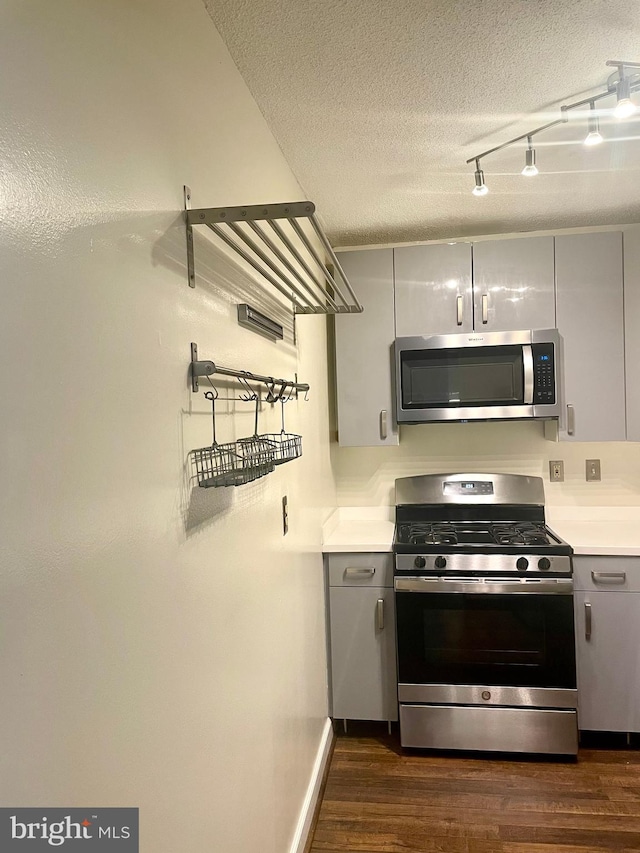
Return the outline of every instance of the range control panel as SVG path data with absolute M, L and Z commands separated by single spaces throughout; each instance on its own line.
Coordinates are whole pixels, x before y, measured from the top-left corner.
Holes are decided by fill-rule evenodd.
M 532 350 L 534 366 L 534 393 L 533 400 L 534 404 L 552 404 L 556 403 L 555 380 L 554 345 L 551 343 L 532 344 Z
M 469 480 L 467 481 L 445 481 L 443 484 L 443 493 L 446 495 L 464 496 L 481 495 L 490 495 L 494 494 L 493 481 L 476 481 Z

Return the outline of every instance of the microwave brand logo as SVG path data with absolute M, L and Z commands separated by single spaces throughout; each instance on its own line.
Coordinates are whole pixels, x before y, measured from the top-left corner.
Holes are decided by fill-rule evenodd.
M 484 337 L 470 337 L 469 336 L 468 341 L 472 342 L 479 341 L 484 341 Z
M 88 853 L 95 851 L 119 853 L 138 853 L 138 808 L 78 809 L 18 809 L 0 808 L 0 849 L 3 853 L 17 851 L 25 853 L 55 849 L 62 847 L 66 850 Z

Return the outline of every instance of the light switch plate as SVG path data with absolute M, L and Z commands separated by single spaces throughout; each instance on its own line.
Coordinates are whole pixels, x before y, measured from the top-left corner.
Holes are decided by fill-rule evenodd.
M 601 464 L 599 459 L 587 459 L 586 462 L 586 481 L 601 481 Z
M 549 474 L 551 482 L 564 482 L 564 464 L 562 460 L 555 460 L 549 462 Z

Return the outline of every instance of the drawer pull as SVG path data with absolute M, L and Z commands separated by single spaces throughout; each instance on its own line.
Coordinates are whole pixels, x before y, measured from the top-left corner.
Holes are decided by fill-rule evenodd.
M 600 572 L 592 571 L 591 576 L 594 583 L 609 584 L 613 585 L 616 584 L 624 584 L 626 581 L 626 572 Z
M 591 603 L 585 602 L 585 638 L 588 642 L 591 638 L 592 632 L 592 607 Z
M 365 577 L 363 576 L 371 577 L 374 575 L 376 570 L 375 567 L 347 567 L 345 570 L 345 576 L 358 576 Z
M 567 434 L 573 436 L 575 433 L 575 410 L 573 405 L 567 403 Z
M 376 605 L 376 625 L 378 630 L 381 631 L 384 629 L 384 599 L 378 599 Z

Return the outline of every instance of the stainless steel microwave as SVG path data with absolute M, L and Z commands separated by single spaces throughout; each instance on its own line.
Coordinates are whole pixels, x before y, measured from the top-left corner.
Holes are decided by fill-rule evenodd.
M 498 420 L 538 418 L 545 419 L 556 418 L 560 415 L 559 382 L 559 350 L 560 338 L 557 330 L 543 330 L 397 338 L 395 344 L 397 423 L 419 423 L 439 421 Z

